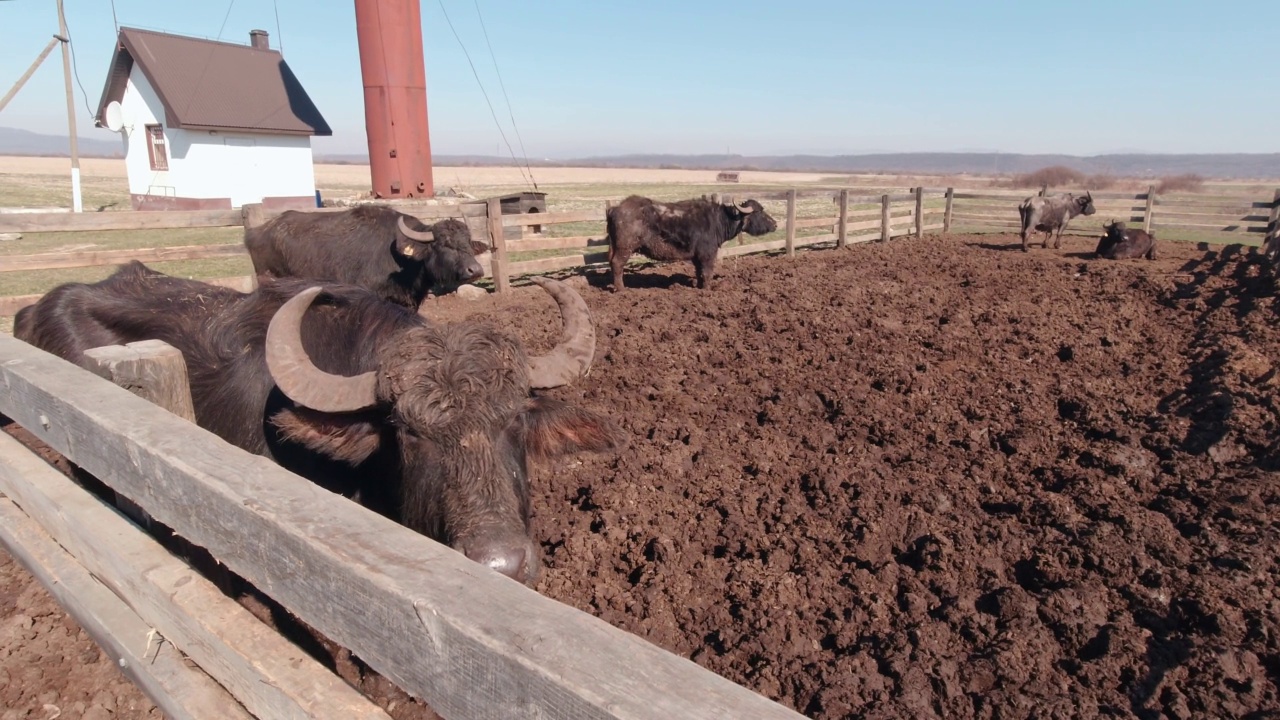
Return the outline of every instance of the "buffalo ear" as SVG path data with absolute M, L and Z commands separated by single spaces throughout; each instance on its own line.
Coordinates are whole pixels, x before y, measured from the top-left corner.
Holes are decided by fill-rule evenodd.
M 381 442 L 380 430 L 367 414 L 341 414 L 325 413 L 301 407 L 295 407 L 278 412 L 269 419 L 283 440 L 303 445 L 309 449 L 353 466 L 359 465 L 377 450 Z
M 486 253 L 491 252 L 492 248 L 486 243 L 475 241 L 471 241 L 471 248 L 474 255 L 480 255 Z
M 403 256 L 411 259 L 420 260 L 425 256 L 428 248 L 427 244 L 407 238 L 397 232 L 395 243 L 396 250 Z
M 524 415 L 524 436 L 526 451 L 532 458 L 547 459 L 578 452 L 595 452 L 617 449 L 624 445 L 622 433 L 607 416 L 557 400 L 548 398 L 537 398 L 530 400 Z

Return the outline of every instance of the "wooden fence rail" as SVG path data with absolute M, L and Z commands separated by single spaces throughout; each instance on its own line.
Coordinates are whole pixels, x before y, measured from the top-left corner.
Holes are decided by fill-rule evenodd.
M 848 188 L 751 193 L 751 198 L 786 203 L 778 240 L 752 241 L 722 249 L 724 256 L 783 250 L 790 255 L 798 248 L 830 243 L 839 248 L 854 243 L 941 231 L 948 234 L 955 226 L 973 230 L 1019 230 L 1017 206 L 1028 194 L 1024 191 L 916 187 L 909 192 L 892 192 L 876 195 L 853 195 Z M 501 214 L 501 204 L 495 199 L 454 205 L 403 204 L 396 207 L 426 220 L 462 215 L 476 236 L 487 237 L 494 251 L 480 260 L 499 293 L 508 291 L 512 277 L 599 265 L 607 261 L 603 233 L 555 237 L 530 230 L 571 223 L 604 223 L 607 201 L 593 209 L 521 214 Z M 1181 229 L 1250 235 L 1268 233 L 1273 226 L 1277 199 L 1203 196 L 1159 197 L 1152 186 L 1142 193 L 1093 192 L 1097 214 L 1076 220 L 1068 232 L 1096 234 L 1096 224 L 1112 219 L 1141 224 L 1147 230 Z M 254 206 L 232 211 L 0 214 L 0 231 L 110 230 L 169 227 L 252 226 L 279 213 Z M 0 272 L 111 265 L 133 259 L 149 262 L 244 256 L 243 247 L 239 243 L 132 250 L 83 251 L 0 257 Z M 835 215 L 820 217 L 799 217 L 798 200 L 830 197 Z M 0 297 L 0 315 L 10 315 L 39 296 Z M 562 255 L 519 261 L 510 260 L 511 254 L 565 249 Z M 237 287 L 253 287 L 249 278 L 223 280 Z M 343 208 L 322 208 L 316 212 L 334 212 Z

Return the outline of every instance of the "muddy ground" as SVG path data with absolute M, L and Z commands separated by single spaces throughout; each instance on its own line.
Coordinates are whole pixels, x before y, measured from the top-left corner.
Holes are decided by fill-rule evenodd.
M 1280 602 L 1275 575 L 1280 457 L 1276 363 L 1280 350 L 1275 287 L 1248 249 L 1162 246 L 1157 261 L 1100 262 L 1087 257 L 1091 241 L 1071 238 L 1062 250 L 1018 251 L 1009 236 L 956 236 L 779 257 L 727 259 L 713 292 L 690 289 L 691 268 L 677 263 L 628 274 L 629 291 L 610 295 L 603 276 L 574 278 L 595 313 L 599 354 L 590 378 L 553 394 L 613 412 L 631 443 L 617 455 L 582 458 L 535 473 L 535 531 L 547 554 L 541 592 L 613 623 L 814 718 L 872 717 L 1280 717 Z M 538 289 L 522 288 L 510 298 L 430 303 L 426 313 L 443 319 L 475 315 L 517 332 L 537 350 L 558 335 L 553 308 Z M 0 627 L 14 624 L 15 611 L 5 602 Z

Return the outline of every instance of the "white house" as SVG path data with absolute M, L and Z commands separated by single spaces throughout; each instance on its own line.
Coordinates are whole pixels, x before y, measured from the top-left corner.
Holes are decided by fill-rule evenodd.
M 316 200 L 311 141 L 313 135 L 331 135 L 330 128 L 278 51 L 270 49 L 266 31 L 252 30 L 249 46 L 129 28 L 121 28 L 97 115 L 97 125 L 110 127 L 118 122 L 123 139 L 133 209 L 220 209 L 260 202 L 272 208 L 314 208 Z

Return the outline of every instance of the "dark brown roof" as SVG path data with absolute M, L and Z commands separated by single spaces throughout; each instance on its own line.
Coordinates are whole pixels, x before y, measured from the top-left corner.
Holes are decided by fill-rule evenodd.
M 129 73 L 136 64 L 155 90 L 165 110 L 165 125 L 176 128 L 234 130 L 284 134 L 331 135 L 332 131 L 278 51 L 237 44 L 122 27 L 97 114 L 98 125 L 103 125 L 106 104 L 122 99 Z

